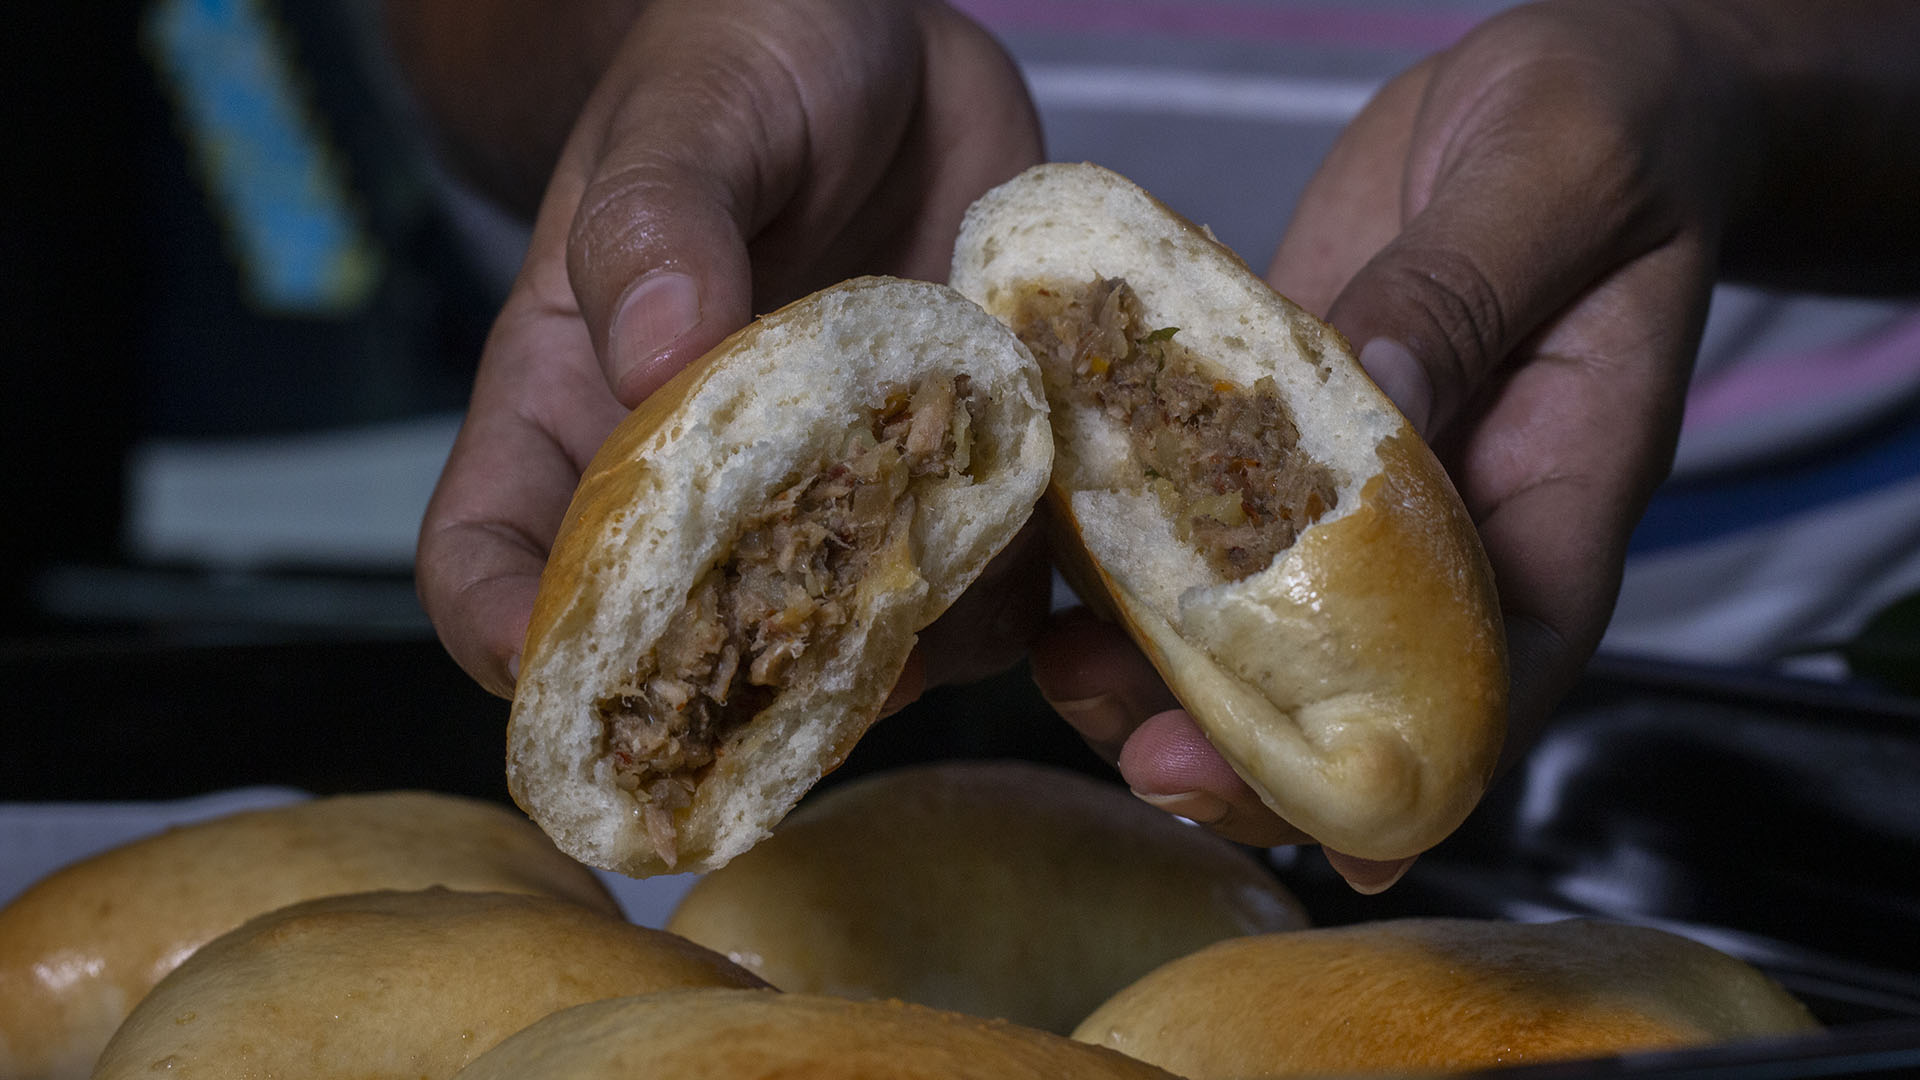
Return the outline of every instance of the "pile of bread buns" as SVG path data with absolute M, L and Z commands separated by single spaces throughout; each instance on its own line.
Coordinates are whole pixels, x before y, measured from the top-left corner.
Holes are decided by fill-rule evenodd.
M 1337 850 L 1380 860 L 1417 855 L 1457 827 L 1485 790 L 1504 735 L 1505 656 L 1491 576 L 1470 522 L 1438 464 L 1332 331 L 1269 289 L 1226 250 L 1125 180 L 1092 166 L 1043 166 L 987 194 L 966 217 L 949 287 L 875 278 L 847 282 L 760 319 L 681 374 L 626 420 L 587 469 L 552 550 L 529 634 L 508 736 L 508 787 L 534 823 L 495 805 L 413 792 L 320 799 L 175 830 L 66 867 L 0 909 L 0 1076 L 21 1080 L 306 1076 L 382 1080 L 676 1077 L 1247 1078 L 1362 1071 L 1445 1071 L 1799 1032 L 1815 1025 L 1803 1006 L 1750 966 L 1670 933 L 1585 920 L 1541 925 L 1430 919 L 1318 929 L 1255 855 L 1144 805 L 1116 785 L 1024 763 L 947 763 L 865 778 L 788 814 L 876 720 L 917 639 L 1045 504 L 1057 551 L 1084 597 L 1127 628 L 1219 752 L 1277 814 Z M 663 930 L 631 925 L 584 863 L 633 875 L 704 871 Z
M 0 1077 L 86 1077 L 106 1040 L 156 984 L 210 941 L 259 915 L 300 902 L 337 894 L 439 887 L 476 892 L 543 896 L 612 922 L 621 911 L 593 873 L 563 855 L 519 814 L 488 802 L 420 792 L 394 792 L 320 799 L 178 827 L 69 865 L 44 878 L 0 909 Z
M 929 765 L 857 780 L 804 807 L 761 846 L 700 880 L 661 931 L 627 923 L 591 874 L 560 856 L 529 823 L 494 805 L 416 793 L 340 797 L 236 815 L 139 841 L 55 873 L 0 911 L 0 1075 L 17 1078 L 302 1076 L 356 1078 L 717 1076 L 1084 1077 L 1257 1077 L 1400 1069 L 1438 1071 L 1700 1044 L 1812 1029 L 1807 1011 L 1757 970 L 1702 945 L 1655 930 L 1582 920 L 1542 925 L 1424 919 L 1309 930 L 1299 905 L 1250 853 L 1142 805 L 1118 786 L 1022 762 Z

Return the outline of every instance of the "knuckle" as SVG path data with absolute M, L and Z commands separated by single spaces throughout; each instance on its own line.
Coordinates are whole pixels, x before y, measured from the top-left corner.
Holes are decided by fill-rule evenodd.
M 635 160 L 599 173 L 585 188 L 568 232 L 567 251 L 569 270 L 576 281 L 611 262 L 623 261 L 657 234 L 653 210 L 677 184 L 668 168 L 655 161 Z
M 1510 343 L 1511 323 L 1498 288 L 1470 257 L 1456 251 L 1428 248 L 1392 265 L 1384 285 L 1402 308 L 1427 325 L 1420 341 L 1407 344 L 1431 364 L 1444 365 L 1449 379 L 1435 379 L 1436 385 L 1446 382 L 1457 384 L 1475 382 L 1501 359 Z
M 1505 10 L 1484 22 L 1466 37 L 1461 44 L 1483 48 L 1500 55 L 1521 58 L 1556 57 L 1593 57 L 1617 61 L 1621 55 L 1637 56 L 1646 61 L 1666 58 L 1679 25 L 1669 5 L 1659 0 L 1621 0 L 1605 5 L 1595 5 L 1589 0 L 1537 0 Z
M 1513 7 L 1489 19 L 1473 30 L 1461 43 L 1468 48 L 1478 48 L 1509 57 L 1526 58 L 1551 53 L 1571 45 L 1578 47 L 1579 42 L 1568 40 L 1566 5 L 1549 0 Z

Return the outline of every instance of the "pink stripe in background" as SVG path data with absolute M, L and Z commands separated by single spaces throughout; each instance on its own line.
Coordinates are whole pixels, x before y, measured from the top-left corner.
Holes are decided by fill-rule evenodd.
M 1207 0 L 1150 0 L 1136 3 L 1119 0 L 953 0 L 954 5 L 992 30 L 1251 38 L 1275 42 L 1381 48 L 1410 48 L 1425 52 L 1451 45 L 1483 18 L 1479 13 L 1396 10 L 1358 10 L 1317 5 L 1220 3 Z
M 1690 428 L 1711 427 L 1805 405 L 1811 401 L 1857 396 L 1881 387 L 1890 392 L 1911 388 L 1920 376 L 1920 316 L 1912 316 L 1863 341 L 1805 353 L 1775 357 L 1731 369 L 1722 376 L 1692 388 L 1685 411 L 1684 426 Z

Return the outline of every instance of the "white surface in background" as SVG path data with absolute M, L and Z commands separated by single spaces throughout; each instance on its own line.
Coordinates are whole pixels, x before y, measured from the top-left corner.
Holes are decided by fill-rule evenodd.
M 1354 117 L 1380 86 L 1380 81 L 1251 75 L 1151 67 L 1030 63 L 1022 66 L 1037 107 L 1046 110 L 1089 110 L 1151 114 L 1177 114 L 1279 123 L 1344 122 Z
M 0 903 L 7 902 L 34 882 L 62 866 L 170 827 L 246 811 L 282 805 L 306 798 L 305 792 L 285 787 L 251 787 L 223 791 L 190 799 L 146 802 L 0 803 Z
M 680 900 L 699 878 L 699 874 L 685 874 L 639 879 L 630 878 L 604 871 L 596 871 L 620 904 L 628 919 L 639 925 L 657 928 L 663 927 Z
M 198 797 L 171 801 L 80 803 L 0 803 L 0 906 L 5 904 L 33 883 L 62 866 L 171 827 L 245 811 L 288 804 L 309 797 L 302 791 L 281 787 L 253 787 L 223 791 Z M 687 874 L 638 880 L 598 871 L 632 922 L 653 927 L 660 927 L 699 875 Z
M 128 547 L 137 560 L 236 569 L 273 566 L 405 570 L 411 567 L 421 517 L 461 422 L 457 415 L 440 415 L 374 427 L 275 437 L 193 442 L 152 441 L 136 447 L 129 462 Z

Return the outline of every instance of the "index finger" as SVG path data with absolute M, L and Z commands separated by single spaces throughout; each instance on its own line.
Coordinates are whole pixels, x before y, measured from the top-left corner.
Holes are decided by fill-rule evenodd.
M 416 557 L 416 584 L 421 601 L 449 653 L 482 687 L 502 696 L 512 696 L 519 655 L 549 547 L 587 460 L 626 412 L 607 390 L 580 322 L 564 308 L 544 307 L 524 288 L 509 302 L 490 338 L 469 411 L 424 516 Z

